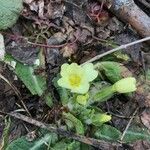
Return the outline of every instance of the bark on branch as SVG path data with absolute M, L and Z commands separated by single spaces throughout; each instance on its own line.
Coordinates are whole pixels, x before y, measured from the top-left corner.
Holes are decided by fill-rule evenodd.
M 135 4 L 133 0 L 112 0 L 112 5 L 110 9 L 112 13 L 113 13 L 117 16 L 123 21 L 130 24 L 142 37 L 146 37 L 150 36 L 150 17 L 146 14 Z

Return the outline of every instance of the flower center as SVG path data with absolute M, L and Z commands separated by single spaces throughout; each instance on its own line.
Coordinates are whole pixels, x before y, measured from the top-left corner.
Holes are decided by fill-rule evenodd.
M 71 74 L 69 78 L 70 85 L 74 87 L 78 87 L 80 85 L 81 81 L 81 77 L 79 75 L 75 74 Z

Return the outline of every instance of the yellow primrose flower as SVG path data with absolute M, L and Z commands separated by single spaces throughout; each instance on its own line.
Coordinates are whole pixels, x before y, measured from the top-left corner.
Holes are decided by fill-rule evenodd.
M 85 94 L 89 89 L 89 82 L 93 81 L 98 75 L 98 73 L 95 69 L 94 71 L 94 67 L 92 63 L 88 63 L 82 66 L 79 65 L 75 63 L 69 64 L 66 63 L 61 66 L 61 71 L 60 73 L 61 77 L 57 82 L 59 86 L 72 90 L 70 91 L 76 93 Z
M 137 87 L 136 89 L 136 79 L 133 77 L 129 77 L 122 79 L 116 82 L 112 87 L 114 91 L 121 93 L 126 93 L 136 91 Z

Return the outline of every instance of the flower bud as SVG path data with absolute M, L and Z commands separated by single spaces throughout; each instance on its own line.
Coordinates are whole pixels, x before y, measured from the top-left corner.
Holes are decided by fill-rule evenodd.
M 127 93 L 136 91 L 137 87 L 136 89 L 136 79 L 133 77 L 126 77 L 128 78 L 124 78 L 116 82 L 112 87 L 115 92 L 122 93 Z

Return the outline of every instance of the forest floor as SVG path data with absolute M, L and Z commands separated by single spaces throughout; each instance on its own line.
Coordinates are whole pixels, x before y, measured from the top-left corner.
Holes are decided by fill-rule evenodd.
M 30 149 L 35 150 L 77 150 L 116 149 L 123 150 L 127 149 L 142 150 L 150 149 L 150 55 L 149 42 L 138 42 L 130 46 L 124 47 L 116 51 L 105 56 L 105 53 L 120 46 L 134 42 L 143 38 L 137 30 L 127 22 L 116 15 L 110 9 L 112 4 L 111 0 L 84 0 L 80 1 L 76 0 L 70 0 L 66 1 L 60 0 L 24 0 L 23 9 L 17 22 L 9 29 L 0 31 L 4 37 L 6 56 L 6 60 L 0 62 L 0 133 L 1 149 L 22 150 L 26 150 Z M 94 122 L 90 123 L 82 118 L 85 114 L 75 112 L 70 109 L 70 102 L 66 106 L 62 100 L 66 95 L 68 91 L 62 91 L 55 85 L 55 81 L 59 76 L 61 66 L 65 63 L 73 63 L 82 64 L 90 60 L 94 65 L 98 62 L 106 62 L 110 63 L 106 68 L 108 71 L 104 68 L 100 73 L 100 83 L 101 89 L 106 85 L 115 84 L 119 75 L 123 78 L 130 76 L 136 77 L 137 83 L 137 90 L 131 94 L 115 94 L 106 101 L 92 105 L 85 109 L 99 113 L 101 110 L 111 116 L 111 120 L 101 125 Z M 150 17 L 150 0 L 135 0 L 136 5 L 141 9 L 144 14 Z M 87 113 L 82 105 L 77 109 Z M 82 126 L 85 133 L 80 133 Z M 97 82 L 92 84 L 96 87 Z M 120 67 L 118 72 L 117 64 Z M 99 59 L 94 57 L 99 56 Z M 95 60 L 90 59 L 95 58 Z

